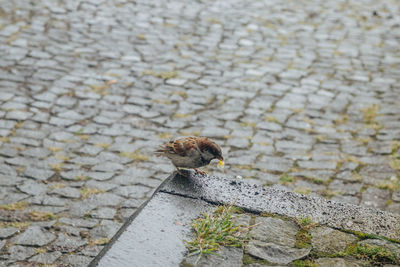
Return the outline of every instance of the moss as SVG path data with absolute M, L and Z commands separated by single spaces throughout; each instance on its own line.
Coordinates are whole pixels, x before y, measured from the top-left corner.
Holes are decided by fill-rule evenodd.
M 62 171 L 62 169 L 64 164 L 63 163 L 59 163 L 57 164 L 50 164 L 49 167 L 54 171 L 58 172 Z
M 395 253 L 383 247 L 369 245 L 367 244 L 362 245 L 356 244 L 352 244 L 347 247 L 345 251 L 346 255 L 353 256 L 359 259 L 366 260 L 370 262 L 374 265 L 378 263 L 387 263 L 400 264 L 399 256 Z
M 29 222 L 0 222 L 0 228 L 7 228 L 12 227 L 20 229 L 24 229 L 30 226 L 31 223 Z
M 97 146 L 95 147 L 101 147 L 99 148 L 107 149 L 110 145 L 111 144 L 101 143 L 97 143 L 93 145 Z
M 166 79 L 177 78 L 179 76 L 177 71 L 169 71 L 157 73 L 151 70 L 146 70 L 142 72 L 142 75 L 150 75 L 159 78 Z
M 307 195 L 311 193 L 313 191 L 310 188 L 302 186 L 298 187 L 296 187 L 293 191 L 297 193 Z
M 111 238 L 101 238 L 96 240 L 95 240 L 90 243 L 89 245 L 104 245 L 108 243 L 109 243 L 110 239 Z
M 313 262 L 310 260 L 297 260 L 292 263 L 292 266 L 295 267 L 318 267 L 318 264 Z
M 136 161 L 147 161 L 149 160 L 149 156 L 145 155 L 140 153 L 140 151 L 135 151 L 133 152 L 122 152 L 121 151 L 120 156 L 125 157 L 132 159 Z
M 4 204 L 0 205 L 0 210 L 14 211 L 17 210 L 22 210 L 29 204 L 26 202 L 14 202 L 16 203 Z
M 391 243 L 395 243 L 400 244 L 400 240 L 389 238 L 382 237 L 378 236 L 379 235 L 365 233 L 356 231 L 343 229 L 342 231 L 346 233 L 349 233 L 354 235 L 358 237 L 359 240 L 372 239 L 379 239 L 387 241 Z M 399 229 L 399 234 L 400 232 L 400 227 Z
M 311 235 L 308 230 L 304 229 L 301 229 L 297 232 L 296 237 L 295 248 L 309 248 L 313 245 L 311 245 L 312 239 Z
M 400 170 L 400 159 L 395 158 L 388 164 L 395 170 Z
M 279 124 L 278 118 L 277 120 L 275 117 L 271 116 L 265 116 L 265 121 L 270 122 L 278 123 Z
M 35 253 L 39 254 L 47 252 L 47 249 L 43 247 L 39 247 L 41 248 L 36 248 L 35 251 Z
M 295 181 L 295 178 L 293 176 L 287 175 L 283 175 L 280 179 L 280 181 L 282 184 L 291 183 Z
M 163 132 L 162 133 L 158 133 L 157 136 L 162 139 L 168 139 L 168 140 L 172 139 L 173 135 L 169 133 Z
M 189 114 L 177 113 L 173 115 L 173 118 L 178 118 L 179 119 L 186 118 L 192 116 Z
M 248 254 L 244 254 L 242 258 L 242 262 L 244 266 L 252 264 L 269 265 L 270 263 L 266 260 L 260 259 L 252 256 Z
M 378 115 L 378 111 L 380 110 L 380 106 L 377 104 L 372 104 L 374 105 L 361 109 L 360 110 L 363 115 L 363 119 L 366 124 L 371 124 L 375 123 L 375 120 Z
M 84 187 L 79 190 L 83 199 L 84 199 L 90 196 L 90 195 L 103 193 L 105 191 L 95 188 L 88 188 Z
M 35 211 L 31 211 L 28 216 L 33 221 L 46 221 L 53 220 L 57 219 L 57 216 L 54 214 L 50 212 Z

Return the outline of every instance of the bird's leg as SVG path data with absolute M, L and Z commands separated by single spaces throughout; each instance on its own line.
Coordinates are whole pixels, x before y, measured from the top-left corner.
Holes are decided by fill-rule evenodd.
M 198 169 L 196 168 L 193 169 L 197 172 L 197 173 L 202 175 L 206 175 L 206 172 Z
M 187 177 L 187 174 L 183 173 L 177 166 L 175 166 L 177 170 L 178 174 L 184 177 Z

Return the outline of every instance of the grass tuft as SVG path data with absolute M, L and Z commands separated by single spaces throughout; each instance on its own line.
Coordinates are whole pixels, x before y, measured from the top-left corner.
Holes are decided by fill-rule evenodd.
M 237 210 L 237 208 L 231 205 L 229 206 L 220 206 L 212 213 L 204 213 L 201 218 L 195 219 L 192 223 L 192 227 L 194 231 L 194 239 L 191 241 L 186 241 L 186 245 L 190 256 L 199 254 L 199 259 L 204 254 L 210 254 L 218 250 L 220 246 L 224 246 L 241 247 L 243 243 L 244 237 L 242 236 L 243 230 L 239 225 L 238 227 L 233 219 L 233 215 Z

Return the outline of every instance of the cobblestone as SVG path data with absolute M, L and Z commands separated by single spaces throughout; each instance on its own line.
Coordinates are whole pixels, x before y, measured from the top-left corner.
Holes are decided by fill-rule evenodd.
M 170 0 L 160 1 L 112 1 L 80 3 L 71 0 L 56 5 L 51 1 L 0 0 L 2 10 L 0 20 L 0 113 L 0 204 L 20 203 L 22 209 L 9 211 L 14 223 L 29 219 L 16 216 L 34 209 L 49 213 L 42 220 L 58 222 L 44 230 L 58 236 L 63 233 L 75 234 L 87 228 L 89 237 L 73 236 L 77 241 L 99 237 L 110 237 L 126 219 L 174 169 L 168 162 L 152 155 L 157 145 L 179 136 L 194 135 L 209 136 L 222 146 L 226 163 L 225 170 L 216 170 L 216 164 L 211 164 L 206 170 L 224 177 L 238 177 L 251 182 L 400 213 L 399 120 L 399 45 L 398 14 L 400 7 L 398 1 L 368 0 L 348 2 L 314 0 L 291 3 L 277 0 L 196 2 Z M 28 247 L 16 245 L 7 248 L 2 256 L 9 263 L 26 260 L 43 264 L 86 265 L 95 253 L 82 254 L 78 251 L 36 254 Z M 25 228 L 17 227 L 18 231 L 3 232 L 5 242 L 24 234 Z M 90 242 L 82 242 L 82 251 L 90 246 Z M 67 226 L 55 231 L 59 222 Z

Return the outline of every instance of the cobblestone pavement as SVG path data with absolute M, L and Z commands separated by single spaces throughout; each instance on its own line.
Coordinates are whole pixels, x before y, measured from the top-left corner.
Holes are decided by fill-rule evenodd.
M 82 266 L 89 262 L 135 209 L 150 196 L 153 190 L 174 168 L 164 159 L 156 158 L 152 153 L 158 144 L 180 135 L 204 135 L 216 139 L 223 147 L 227 165 L 222 172 L 211 166 L 208 170 L 221 176 L 241 178 L 257 183 L 400 213 L 399 171 L 400 167 L 400 4 L 397 0 L 343 1 L 310 0 L 294 1 L 268 0 L 196 1 L 120 0 L 108 1 L 0 0 L 0 204 L 0 243 L 2 264 L 17 266 L 31 263 Z

